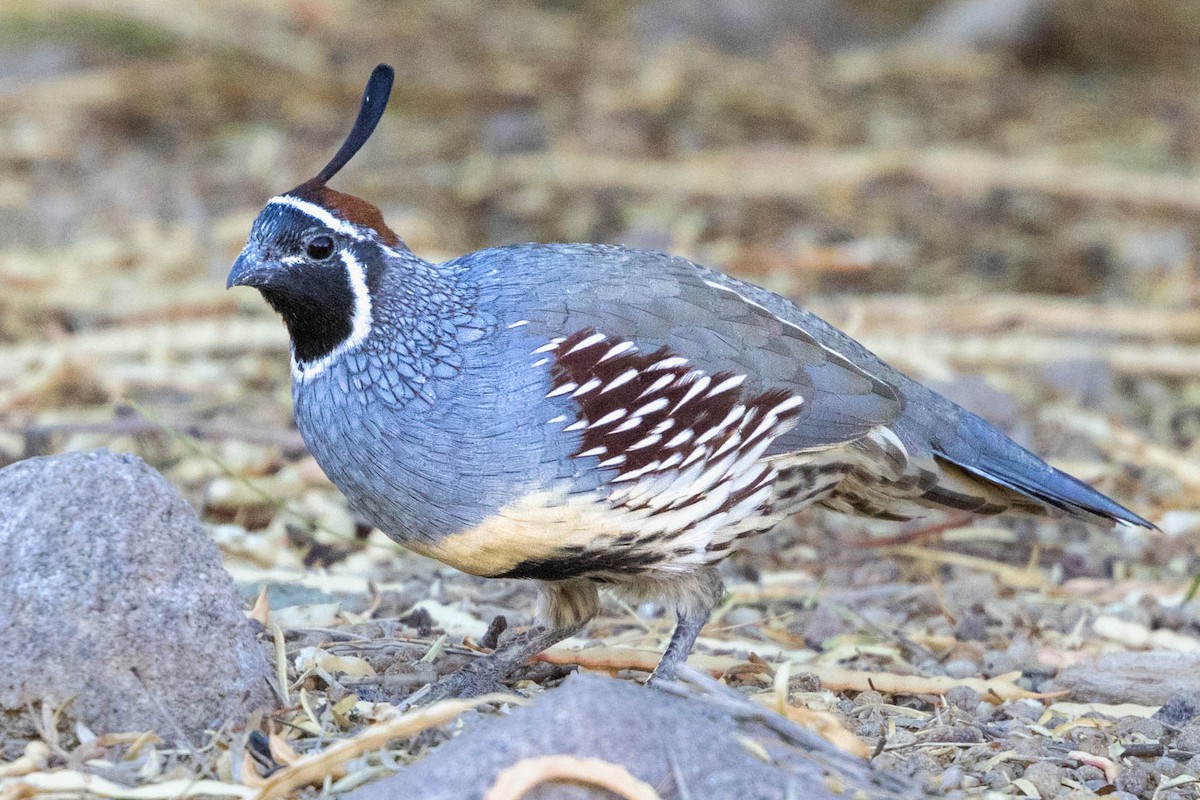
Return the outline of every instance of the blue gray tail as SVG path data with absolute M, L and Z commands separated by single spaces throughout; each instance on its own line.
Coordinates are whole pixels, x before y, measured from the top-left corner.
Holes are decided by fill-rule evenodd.
M 1095 522 L 1118 523 L 1155 530 L 1154 525 L 1073 476 L 1056 469 L 1020 446 L 976 415 L 956 408 L 959 413 L 954 426 L 954 433 L 935 443 L 933 452 L 939 461 L 955 465 L 976 479 L 1015 494 L 1020 509 L 1033 511 L 1040 509 L 1050 513 L 1057 512 Z

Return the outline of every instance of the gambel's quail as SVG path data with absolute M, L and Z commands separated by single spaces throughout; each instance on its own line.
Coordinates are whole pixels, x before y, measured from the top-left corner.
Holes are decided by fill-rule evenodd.
M 935 508 L 989 515 L 1011 512 L 1064 515 L 1102 524 L 1153 525 L 1071 476 L 1052 468 L 981 419 L 896 371 L 844 334 L 782 297 L 680 258 L 655 252 L 588 244 L 530 244 L 485 250 L 434 265 L 411 252 L 374 206 L 326 185 L 366 142 L 384 112 L 394 73 L 382 64 L 370 77 L 356 124 L 340 150 L 316 177 L 267 202 L 228 278 L 228 286 L 254 286 L 282 317 L 290 334 L 295 417 L 309 450 L 356 511 L 406 547 L 474 575 L 534 579 L 540 592 L 539 626 L 475 676 L 494 675 L 579 629 L 597 612 L 599 586 L 628 598 L 664 600 L 678 617 L 673 637 L 652 678 L 670 678 L 689 651 L 723 589 L 715 567 L 737 544 L 812 504 L 886 520 L 909 520 Z M 473 688 L 465 678 L 453 691 Z

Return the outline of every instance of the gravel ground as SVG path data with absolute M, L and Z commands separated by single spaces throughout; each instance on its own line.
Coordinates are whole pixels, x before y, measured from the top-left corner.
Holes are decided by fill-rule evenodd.
M 401 696 L 474 657 L 498 615 L 513 629 L 531 622 L 533 590 L 517 582 L 474 580 L 402 550 L 357 522 L 305 452 L 292 423 L 283 329 L 258 299 L 223 292 L 224 275 L 263 199 L 309 176 L 341 138 L 369 67 L 388 59 L 399 69 L 394 109 L 338 187 L 374 200 L 414 250 L 433 258 L 523 239 L 608 241 L 672 250 L 800 299 L 902 368 L 1004 427 L 1012 436 L 1158 523 L 1163 534 L 1107 532 L 1071 522 L 951 519 L 898 527 L 813 511 L 754 541 L 723 566 L 731 593 L 697 645 L 698 662 L 743 696 L 769 696 L 778 712 L 823 712 L 876 767 L 914 778 L 935 796 L 1196 798 L 1200 743 L 1193 654 L 1200 652 L 1200 605 L 1189 597 L 1200 527 L 1200 182 L 1199 23 L 1186 4 L 1134 3 L 1091 0 L 1042 5 L 1002 36 L 930 21 L 942 3 L 812 2 L 813 17 L 796 17 L 791 5 L 681 2 L 426 4 L 407 6 L 198 2 L 177 13 L 137 0 L 106 8 L 71 0 L 53 8 L 0 7 L 0 437 L 0 462 L 98 446 L 140 454 L 195 504 L 249 605 L 268 586 L 263 644 L 284 655 L 288 700 L 255 737 L 224 733 L 195 753 L 92 738 L 87 730 L 33 716 L 49 749 L 43 770 L 90 770 L 132 786 L 202 776 L 250 785 L 295 754 L 312 754 L 379 721 L 387 709 L 370 698 Z M 670 633 L 660 607 L 626 608 L 609 600 L 574 652 L 531 665 L 511 687 L 532 696 L 553 688 L 579 664 L 633 680 Z M 449 723 L 357 757 L 330 786 L 378 777 L 418 758 L 458 730 Z M 6 739 L 0 757 L 15 763 L 32 740 Z M 960 40 L 992 42 L 982 52 L 953 49 Z

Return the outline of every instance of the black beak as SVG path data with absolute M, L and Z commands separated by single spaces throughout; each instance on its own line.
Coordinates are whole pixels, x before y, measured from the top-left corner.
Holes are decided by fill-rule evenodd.
M 263 264 L 255 254 L 250 253 L 250 248 L 245 248 L 233 265 L 227 279 L 227 288 L 238 286 L 247 286 L 260 287 L 266 285 L 269 281 L 271 270 L 269 266 Z

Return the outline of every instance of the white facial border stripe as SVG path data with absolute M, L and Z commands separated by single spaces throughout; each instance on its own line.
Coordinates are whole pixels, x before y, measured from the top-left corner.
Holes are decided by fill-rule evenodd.
M 372 305 L 364 267 L 348 249 L 340 251 L 341 260 L 345 268 L 354 298 L 354 307 L 351 332 L 349 336 L 326 355 L 314 361 L 306 363 L 297 362 L 293 353 L 292 362 L 292 372 L 294 380 L 301 383 L 311 380 L 320 374 L 342 354 L 360 345 L 370 334 L 372 322 Z
M 335 216 L 328 210 L 318 205 L 289 195 L 279 195 L 268 201 L 267 205 L 280 205 L 288 207 L 300 212 L 322 223 L 335 232 L 348 236 L 358 241 L 362 241 L 366 238 L 359 227 L 352 224 Z

